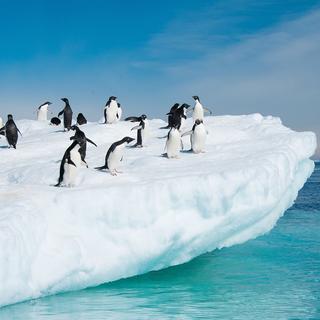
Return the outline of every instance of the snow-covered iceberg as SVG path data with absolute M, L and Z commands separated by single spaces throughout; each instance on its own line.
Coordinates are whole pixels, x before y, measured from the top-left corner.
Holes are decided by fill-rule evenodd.
M 91 168 L 103 164 L 107 149 L 111 142 L 131 134 L 132 124 L 124 122 L 108 126 L 96 123 L 90 123 L 82 127 L 88 137 L 97 143 L 99 148 L 88 145 L 87 159 L 90 169 L 81 168 L 76 188 L 55 188 L 51 186 L 57 182 L 60 161 L 73 133 L 65 133 L 47 123 L 25 120 L 16 122 L 23 135 L 19 141 L 17 150 L 6 150 L 3 136 L 0 143 L 0 306 L 59 292 L 84 288 L 182 263 L 208 251 L 241 243 L 269 231 L 285 211 L 295 200 L 298 192 L 314 169 L 314 162 L 309 159 L 316 149 L 316 138 L 312 132 L 297 133 L 283 126 L 278 118 L 256 115 L 209 117 L 205 121 L 209 133 L 207 141 L 207 152 L 203 154 L 181 153 L 180 159 L 169 160 L 160 156 L 163 152 L 165 140 L 158 138 L 165 135 L 165 131 L 157 129 L 165 124 L 160 120 L 150 120 L 150 137 L 148 147 L 140 149 L 126 149 L 121 176 L 114 177 L 105 172 L 97 172 Z M 184 148 L 189 149 L 189 140 L 186 136 Z M 187 121 L 186 130 L 192 126 Z

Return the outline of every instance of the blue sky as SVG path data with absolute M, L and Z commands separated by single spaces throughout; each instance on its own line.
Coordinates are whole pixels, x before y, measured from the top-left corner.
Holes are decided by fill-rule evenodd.
M 152 117 L 161 117 L 174 102 L 191 102 L 191 95 L 198 94 L 205 105 L 213 109 L 215 114 L 239 114 L 256 112 L 280 116 L 285 124 L 297 130 L 313 130 L 320 134 L 320 89 L 320 1 L 233 0 L 209 1 L 204 0 L 148 1 L 18 1 L 0 0 L 1 7 L 0 16 L 0 113 L 3 118 L 10 111 L 17 118 L 31 118 L 36 107 L 44 101 L 49 100 L 53 102 L 52 111 L 57 114 L 62 105 L 58 98 L 68 97 L 75 112 L 82 112 L 91 120 L 97 120 L 102 114 L 102 108 L 109 95 L 116 95 L 124 107 L 125 115 L 146 113 Z

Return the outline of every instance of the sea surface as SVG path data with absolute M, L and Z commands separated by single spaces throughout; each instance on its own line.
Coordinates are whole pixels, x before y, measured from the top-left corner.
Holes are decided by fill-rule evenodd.
M 97 319 L 320 319 L 320 164 L 318 163 L 313 174 L 301 191 L 295 205 L 289 209 L 270 233 L 240 245 L 215 251 L 201 256 L 186 264 L 107 284 L 98 287 L 75 292 L 62 294 L 5 307 L 0 310 L 0 319 L 24 319 L 82 319 L 86 320 Z

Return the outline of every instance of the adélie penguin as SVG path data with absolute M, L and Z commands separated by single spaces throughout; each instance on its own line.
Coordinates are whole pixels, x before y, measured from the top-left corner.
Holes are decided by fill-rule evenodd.
M 110 96 L 106 104 L 104 109 L 104 113 L 105 123 L 111 124 L 116 122 L 120 120 L 122 113 L 121 105 L 116 101 L 117 97 L 113 96 Z
M 183 148 L 180 131 L 179 130 L 177 125 L 176 125 L 172 127 L 168 133 L 164 152 L 166 151 L 165 155 L 169 158 L 179 158 L 179 154 L 181 150 Z
M 85 163 L 87 143 L 88 142 L 92 144 L 97 147 L 97 146 L 93 141 L 86 137 L 85 133 L 79 129 L 79 127 L 75 125 L 73 125 L 72 127 L 71 125 L 71 130 L 74 130 L 75 132 L 74 136 L 70 137 L 70 141 L 71 140 L 77 141 L 80 146 L 79 152 L 81 156 L 81 160 Z
M 124 137 L 124 138 L 120 140 L 113 143 L 108 150 L 105 159 L 105 163 L 104 165 L 100 167 L 96 167 L 95 169 L 100 170 L 107 169 L 110 171 L 111 175 L 117 175 L 117 173 L 121 173 L 121 172 L 117 170 L 123 158 L 123 154 L 125 146 L 133 141 L 134 141 L 134 139 L 130 137 Z
M 1 117 L 0 118 L 0 128 L 4 127 L 3 126 L 3 121 Z
M 192 114 L 193 120 L 194 121 L 198 120 L 196 119 L 203 120 L 204 118 L 204 113 L 205 111 L 211 114 L 212 114 L 212 111 L 207 108 L 203 107 L 203 106 L 200 101 L 200 98 L 197 96 L 193 96 L 193 98 L 195 101 L 195 105 L 192 110 L 193 110 L 193 116 Z
M 87 121 L 83 114 L 81 113 L 79 113 L 77 117 L 77 123 L 78 125 L 82 125 L 87 123 Z
M 169 113 L 167 113 L 168 117 L 168 125 L 164 127 L 159 128 L 162 129 L 168 129 L 172 127 L 173 127 L 174 123 L 174 119 L 173 117 L 174 113 L 178 108 L 180 104 L 179 103 L 175 103 L 170 109 Z
M 178 129 L 180 131 L 183 126 L 184 122 L 187 118 L 186 114 L 187 110 L 187 109 L 191 106 L 185 103 L 184 103 L 172 112 L 170 112 L 166 115 L 170 115 L 172 116 L 171 120 L 171 124 L 170 128 L 174 127 Z
M 72 123 L 72 117 L 73 113 L 68 99 L 66 98 L 61 98 L 61 100 L 65 102 L 65 106 L 63 110 L 59 112 L 58 117 L 60 117 L 63 113 L 64 126 L 65 130 L 69 131 Z
M 139 124 L 131 129 L 131 131 L 133 130 L 137 130 L 137 142 L 133 147 L 141 147 L 145 146 L 145 143 L 148 136 L 149 130 L 149 124 L 147 118 L 148 117 L 144 114 L 139 117 L 133 117 L 135 116 L 127 117 L 124 121 L 139 122 Z
M 7 140 L 9 148 L 12 146 L 15 150 L 16 148 L 16 147 L 18 139 L 18 134 L 19 132 L 22 137 L 22 135 L 20 131 L 16 125 L 11 114 L 9 114 L 8 117 L 8 119 L 5 125 L 1 128 L 0 129 L 0 134 L 5 136 Z
M 207 133 L 207 131 L 204 125 L 202 120 L 197 119 L 194 124 L 192 130 L 189 131 L 183 134 L 182 137 L 189 135 L 190 135 L 191 148 L 194 153 L 198 153 L 205 152 L 205 145 Z
M 65 152 L 60 165 L 60 172 L 58 180 L 58 183 L 54 186 L 58 187 L 62 184 L 68 187 L 71 187 L 75 185 L 75 180 L 77 175 L 77 171 L 81 164 L 82 160 L 81 161 L 81 156 L 79 152 L 80 146 L 78 142 L 77 141 L 73 141 L 73 143 L 69 146 Z
M 37 120 L 40 121 L 47 121 L 48 108 L 52 103 L 48 101 L 45 102 L 38 107 L 37 114 Z

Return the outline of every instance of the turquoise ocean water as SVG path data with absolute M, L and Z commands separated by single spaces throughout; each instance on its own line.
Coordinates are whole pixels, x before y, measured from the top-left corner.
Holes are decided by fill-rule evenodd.
M 270 233 L 241 245 L 212 252 L 201 256 L 186 264 L 81 291 L 57 295 L 1 308 L 0 319 L 83 319 L 87 320 L 94 319 L 320 319 L 320 167 L 318 163 L 314 173 L 301 191 L 295 205 L 289 209 Z

